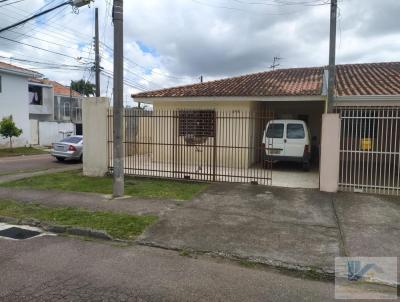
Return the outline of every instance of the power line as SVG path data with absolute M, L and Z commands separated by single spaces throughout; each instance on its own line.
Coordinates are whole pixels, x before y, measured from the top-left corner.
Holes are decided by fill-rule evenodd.
M 7 3 L 0 6 L 0 8 L 3 7 L 11 5 L 17 3 L 24 1 L 26 0 L 17 0 L 11 3 Z
M 32 20 L 41 16 L 57 9 L 63 6 L 69 5 L 73 2 L 70 1 L 68 1 L 63 3 L 49 9 L 45 10 L 30 17 L 18 22 L 4 28 L 0 29 L 0 33 L 8 30 L 15 27 L 19 26 Z
M 70 58 L 72 58 L 79 61 L 79 60 L 83 58 L 75 58 L 71 56 L 61 53 L 54 51 L 53 51 L 36 46 L 26 43 L 18 41 L 8 38 L 1 36 L 0 37 L 0 38 L 8 41 L 16 43 L 27 46 L 44 51 L 58 55 Z

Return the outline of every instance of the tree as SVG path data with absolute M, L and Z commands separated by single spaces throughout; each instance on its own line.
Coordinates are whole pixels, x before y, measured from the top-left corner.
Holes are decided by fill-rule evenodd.
M 10 144 L 10 148 L 12 148 L 12 138 L 14 137 L 18 137 L 23 133 L 22 129 L 17 128 L 15 123 L 13 120 L 12 116 L 8 116 L 10 117 L 4 117 L 0 122 L 0 135 L 5 138 L 9 138 Z
M 95 89 L 96 85 L 82 79 L 78 81 L 72 81 L 71 86 L 72 89 L 87 97 L 95 95 Z

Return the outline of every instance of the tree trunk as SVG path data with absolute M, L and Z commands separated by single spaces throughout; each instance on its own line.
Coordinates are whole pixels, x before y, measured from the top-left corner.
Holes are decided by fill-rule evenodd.
M 12 143 L 12 137 L 10 137 L 10 149 L 12 149 L 13 148 Z

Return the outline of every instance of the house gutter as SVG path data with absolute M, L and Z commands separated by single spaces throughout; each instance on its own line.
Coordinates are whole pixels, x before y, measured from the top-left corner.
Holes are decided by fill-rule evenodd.
M 362 106 L 385 106 L 400 105 L 400 95 L 367 95 L 363 96 L 336 96 L 334 104 L 336 106 L 355 106 L 353 105 Z
M 265 97 L 261 96 L 243 96 L 225 97 L 221 96 L 209 97 L 160 97 L 138 98 L 133 98 L 134 101 L 143 103 L 152 104 L 155 102 L 197 102 L 218 101 L 229 102 L 227 101 L 236 102 L 250 101 L 271 102 L 288 102 L 292 101 L 296 102 L 301 101 L 324 101 L 325 97 L 321 95 L 314 95 L 312 96 L 269 96 Z
M 34 72 L 25 72 L 21 71 L 13 70 L 8 69 L 0 68 L 0 72 L 1 72 L 13 75 L 22 76 L 30 78 L 38 78 L 42 76 L 42 74 Z

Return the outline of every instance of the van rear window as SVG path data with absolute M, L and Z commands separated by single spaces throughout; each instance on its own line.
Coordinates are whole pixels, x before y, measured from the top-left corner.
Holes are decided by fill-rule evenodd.
M 305 137 L 305 132 L 303 124 L 287 124 L 287 138 L 290 139 L 304 139 Z
M 284 128 L 284 124 L 280 123 L 269 124 L 266 136 L 268 138 L 283 138 Z

